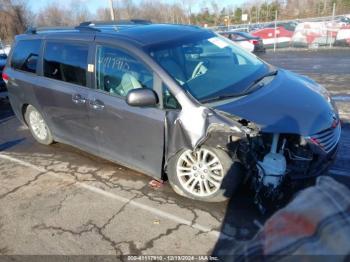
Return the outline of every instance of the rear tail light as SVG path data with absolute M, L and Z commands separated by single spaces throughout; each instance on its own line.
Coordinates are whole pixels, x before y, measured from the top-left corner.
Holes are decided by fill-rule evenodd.
M 259 44 L 259 40 L 250 40 L 250 44 L 251 43 L 255 45 Z
M 5 68 L 4 67 L 2 75 L 2 79 L 4 80 L 7 85 L 9 78 L 9 77 L 5 72 Z

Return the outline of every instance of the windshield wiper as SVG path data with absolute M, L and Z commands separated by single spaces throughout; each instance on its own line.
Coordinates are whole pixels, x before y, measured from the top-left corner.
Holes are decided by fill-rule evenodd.
M 231 94 L 227 95 L 223 95 L 212 97 L 205 99 L 199 101 L 202 103 L 208 103 L 217 101 L 226 99 L 233 98 L 241 96 L 241 94 Z
M 255 86 L 261 81 L 265 78 L 267 77 L 276 75 L 278 72 L 278 70 L 273 70 L 271 71 L 270 71 L 257 79 L 248 86 L 244 91 L 240 93 L 240 95 L 244 95 L 249 94 L 254 86 Z M 260 87 L 264 86 L 264 84 L 261 84 Z M 255 90 L 256 89 L 252 90 L 255 91 Z
M 231 94 L 221 95 L 213 97 L 208 98 L 203 100 L 200 100 L 201 103 L 208 103 L 217 101 L 231 98 L 240 97 L 248 94 L 256 90 L 257 89 L 252 89 L 252 87 L 256 86 L 260 81 L 267 77 L 272 76 L 277 74 L 279 72 L 276 70 L 272 70 L 274 71 L 269 71 L 269 72 L 262 76 L 257 79 L 251 84 L 242 92 L 237 94 Z M 260 85 L 261 88 L 264 85 Z

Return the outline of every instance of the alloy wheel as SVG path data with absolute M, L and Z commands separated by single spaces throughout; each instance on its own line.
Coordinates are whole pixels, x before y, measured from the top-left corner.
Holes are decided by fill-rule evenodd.
M 41 140 L 45 140 L 47 137 L 48 133 L 46 125 L 44 120 L 40 114 L 36 111 L 31 111 L 29 115 L 29 119 L 30 125 L 35 136 Z
M 201 197 L 205 197 L 213 194 L 219 190 L 221 185 L 224 174 L 223 167 L 218 157 L 212 151 L 205 148 L 200 148 L 194 152 L 190 150 L 184 151 L 179 158 L 176 166 L 177 176 L 183 188 L 191 194 Z

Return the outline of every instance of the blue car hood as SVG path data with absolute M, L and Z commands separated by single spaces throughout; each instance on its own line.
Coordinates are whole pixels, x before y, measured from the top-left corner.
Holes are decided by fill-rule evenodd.
M 214 107 L 216 109 L 245 119 L 253 122 L 259 126 L 263 132 L 299 134 L 305 136 L 312 135 L 330 127 L 338 117 L 337 111 L 326 90 L 315 82 L 308 78 L 280 69 L 272 81 L 258 90 L 248 95 L 227 103 L 222 104 Z

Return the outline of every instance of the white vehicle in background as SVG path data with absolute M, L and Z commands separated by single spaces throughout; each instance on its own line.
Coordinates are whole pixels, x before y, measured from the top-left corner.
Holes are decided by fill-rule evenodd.
M 337 46 L 344 46 L 349 47 L 350 45 L 350 28 L 344 28 L 346 29 L 341 29 L 338 31 L 334 45 Z
M 254 44 L 253 44 L 248 41 L 234 41 L 235 43 L 244 49 L 250 52 L 253 52 L 254 50 Z
M 0 54 L 4 54 L 8 55 L 11 49 L 11 46 L 7 45 L 8 46 L 0 46 Z
M 0 38 L 0 54 L 4 54 L 8 55 L 10 51 L 11 47 L 10 45 L 4 45 L 2 41 L 1 40 Z

